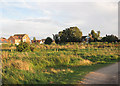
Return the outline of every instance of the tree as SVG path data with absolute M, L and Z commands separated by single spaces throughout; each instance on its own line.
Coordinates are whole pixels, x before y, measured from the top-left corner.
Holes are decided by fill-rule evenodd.
M 60 42 L 59 35 L 57 34 L 54 35 L 53 33 L 53 39 L 54 39 L 56 44 L 58 44 Z
M 80 28 L 75 27 L 71 27 L 66 29 L 62 31 L 61 30 L 58 34 L 58 37 L 57 37 L 60 43 L 65 42 L 77 42 L 81 41 L 82 36 L 82 32 L 78 29 Z
M 94 30 L 91 30 L 92 39 L 93 38 L 95 38 L 93 39 L 98 38 L 97 33 L 96 34 Z
M 19 45 L 16 46 L 16 50 L 20 52 L 30 51 L 30 45 L 28 43 L 24 42 L 21 41 Z
M 93 35 L 89 34 L 87 35 L 90 37 Z
M 45 44 L 49 44 L 49 45 L 54 41 L 49 37 L 47 37 L 45 41 Z
M 117 37 L 113 35 L 106 35 L 106 37 L 104 37 L 101 39 L 103 43 L 104 42 L 113 42 L 118 41 L 118 37 Z
M 100 37 L 100 31 L 97 31 L 97 36 Z
M 33 37 L 33 41 L 36 41 L 36 39 L 37 38 Z

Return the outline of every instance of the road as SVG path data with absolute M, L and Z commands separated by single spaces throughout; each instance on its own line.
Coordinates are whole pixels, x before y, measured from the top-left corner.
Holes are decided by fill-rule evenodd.
M 91 72 L 84 77 L 84 79 L 79 83 L 84 84 L 118 84 L 119 83 L 120 85 L 120 81 L 117 81 L 120 80 L 120 75 L 119 75 L 120 73 L 120 67 L 118 70 L 118 64 L 120 65 L 120 61 L 119 63 L 117 63 L 112 64 L 106 67 L 104 67 L 93 72 Z M 118 74 L 119 76 L 119 80 L 118 78 Z

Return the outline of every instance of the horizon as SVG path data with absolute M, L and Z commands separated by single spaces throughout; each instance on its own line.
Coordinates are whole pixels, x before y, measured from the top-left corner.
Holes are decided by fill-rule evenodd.
M 112 2 L 102 2 L 98 3 L 97 1 L 91 2 L 75 2 L 72 0 L 74 2 L 47 2 L 49 1 L 43 2 L 31 2 L 24 0 L 17 2 L 8 2 L 8 0 L 6 0 L 0 2 L 0 27 L 1 33 L 0 33 L 2 37 L 8 38 L 13 35 L 15 34 L 22 33 L 28 34 L 31 39 L 34 37 L 36 37 L 36 39 L 44 39 L 48 37 L 50 37 L 53 39 L 52 33 L 53 34 L 57 34 L 58 32 L 70 27 L 76 26 L 82 31 L 83 35 L 84 36 L 89 34 L 92 29 L 96 32 L 96 31 L 100 31 L 101 32 L 100 36 L 103 37 L 107 34 L 110 35 L 112 34 L 118 37 L 118 4 L 116 0 L 116 2 L 110 1 Z M 87 0 L 89 1 L 91 0 Z
M 32 39 L 33 41 L 33 37 L 37 38 L 36 39 L 36 40 L 47 39 L 45 38 L 41 38 L 33 36 L 30 36 L 28 35 L 31 41 Z M 1 36 L 1 38 L 6 38 L 7 40 L 10 36 L 14 36 L 16 34 L 27 34 L 25 33 L 17 33 L 13 34 L 8 37 Z M 113 34 L 106 34 L 103 36 L 99 36 L 101 37 L 105 37 L 107 35 L 112 35 L 117 36 Z M 89 32 L 87 35 L 81 35 L 84 36 L 88 36 Z M 51 38 L 53 39 L 53 35 Z M 118 35 L 117 37 L 119 38 Z M 96 32 L 96 31 L 95 30 L 95 32 Z

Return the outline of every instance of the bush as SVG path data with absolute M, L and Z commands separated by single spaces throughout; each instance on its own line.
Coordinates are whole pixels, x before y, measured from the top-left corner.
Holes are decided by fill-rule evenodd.
M 20 43 L 21 44 L 17 45 L 16 50 L 20 52 L 30 51 L 30 45 L 28 43 L 24 42 L 20 42 Z
M 49 37 L 47 37 L 45 41 L 45 44 L 49 44 L 49 45 L 53 42 L 51 38 Z
M 12 43 L 10 46 L 14 46 Z
M 116 36 L 112 35 L 105 35 L 107 36 L 102 38 L 102 42 L 114 42 L 118 41 L 118 38 Z
M 30 46 L 30 50 L 33 51 L 37 51 L 38 50 L 35 44 L 31 44 Z

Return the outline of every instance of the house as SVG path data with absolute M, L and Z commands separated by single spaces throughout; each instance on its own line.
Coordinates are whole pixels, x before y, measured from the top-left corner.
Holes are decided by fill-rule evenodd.
M 44 43 L 46 39 L 42 39 L 40 42 L 40 44 L 44 44 Z
M 31 40 L 32 43 L 40 43 L 42 41 L 40 40 Z
M 26 34 L 15 34 L 14 36 L 10 36 L 8 39 L 11 43 L 16 44 L 18 45 L 21 41 L 25 42 L 30 43 L 30 39 L 28 35 Z
M 40 39 L 42 40 L 31 40 L 31 43 L 38 43 L 43 44 L 45 41 L 45 39 Z
M 0 46 L 2 44 L 6 44 L 10 43 L 8 39 L 4 38 L 0 38 Z
M 98 37 L 98 40 L 101 40 L 102 38 L 103 37 Z
M 82 36 L 82 41 L 86 41 L 84 42 L 88 43 L 91 37 L 87 36 Z
M 82 41 L 86 41 L 86 37 L 88 36 L 82 36 Z
M 91 38 L 88 36 L 86 38 L 86 43 L 90 43 L 89 42 Z

